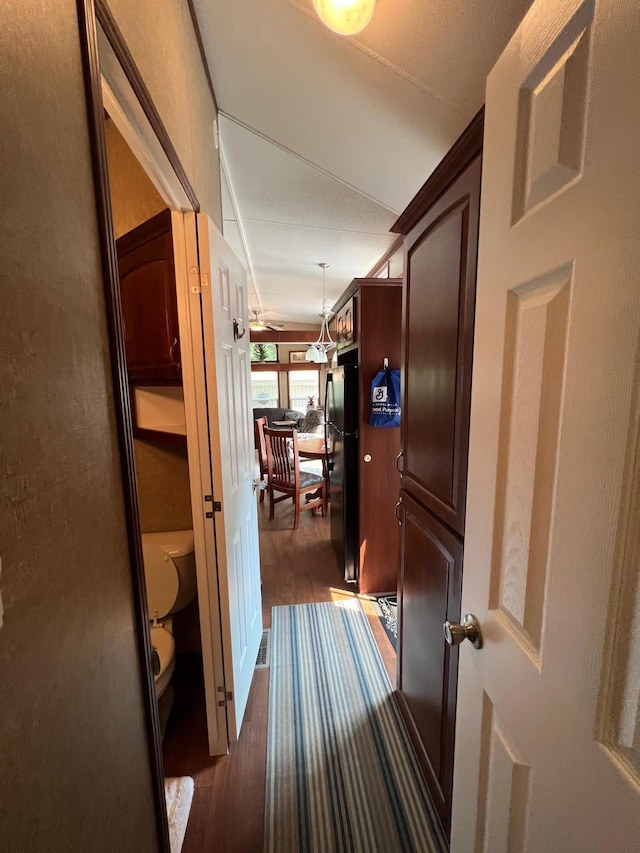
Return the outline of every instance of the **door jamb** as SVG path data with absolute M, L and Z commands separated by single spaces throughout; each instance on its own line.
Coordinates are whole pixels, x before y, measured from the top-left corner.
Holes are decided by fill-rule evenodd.
M 98 23 L 109 36 L 109 41 L 175 174 L 192 210 L 199 211 L 199 203 L 134 61 L 104 0 L 77 0 L 77 10 L 93 174 L 99 243 L 104 289 L 112 380 L 129 554 L 131 569 L 134 614 L 142 684 L 142 689 L 158 842 L 161 853 L 170 853 L 170 846 L 164 783 L 160 726 L 151 661 L 151 648 L 149 632 L 134 456 L 131 409 L 120 299 L 119 281 L 109 185 L 102 91 L 103 87 L 98 46 Z

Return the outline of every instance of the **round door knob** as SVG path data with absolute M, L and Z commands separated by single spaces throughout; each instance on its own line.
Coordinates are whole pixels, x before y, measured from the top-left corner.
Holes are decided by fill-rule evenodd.
M 446 621 L 443 626 L 445 639 L 449 645 L 456 646 L 468 639 L 476 649 L 482 648 L 482 636 L 479 623 L 473 614 L 466 614 L 462 624 L 453 623 Z

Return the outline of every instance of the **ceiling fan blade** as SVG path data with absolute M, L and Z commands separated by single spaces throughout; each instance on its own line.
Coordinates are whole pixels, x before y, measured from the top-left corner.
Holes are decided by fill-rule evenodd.
M 265 322 L 265 327 L 273 331 L 281 331 L 285 328 L 283 326 L 268 322 Z

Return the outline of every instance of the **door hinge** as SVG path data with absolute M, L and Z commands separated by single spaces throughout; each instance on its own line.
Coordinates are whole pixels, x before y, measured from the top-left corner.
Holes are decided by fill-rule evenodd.
M 201 293 L 201 288 L 200 269 L 198 265 L 191 265 L 189 268 L 189 272 L 190 276 L 195 276 L 196 278 L 195 282 L 192 281 L 190 289 L 192 294 L 197 294 Z
M 220 708 L 226 706 L 227 702 L 233 701 L 233 695 L 232 691 L 226 691 L 224 686 L 220 686 L 216 688 L 218 694 L 223 694 L 223 698 L 218 699 L 217 703 Z
M 212 503 L 212 510 L 206 512 L 206 518 L 212 518 L 214 512 L 222 512 L 222 505 L 220 501 L 214 501 L 212 495 L 204 495 L 204 499 L 205 503 Z

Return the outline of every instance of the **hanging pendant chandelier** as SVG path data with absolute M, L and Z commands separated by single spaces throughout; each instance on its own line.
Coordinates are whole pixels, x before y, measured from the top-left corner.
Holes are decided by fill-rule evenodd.
M 362 31 L 370 21 L 374 11 L 375 0 L 313 0 L 314 6 L 321 20 L 329 29 L 341 35 L 354 35 Z
M 326 263 L 318 263 L 323 271 L 323 299 L 322 304 L 320 333 L 317 341 L 310 345 L 305 356 L 306 361 L 317 363 L 326 363 L 328 360 L 327 353 L 336 347 L 336 343 L 332 340 L 329 329 L 329 321 L 333 313 L 326 308 L 326 269 L 330 265 Z

